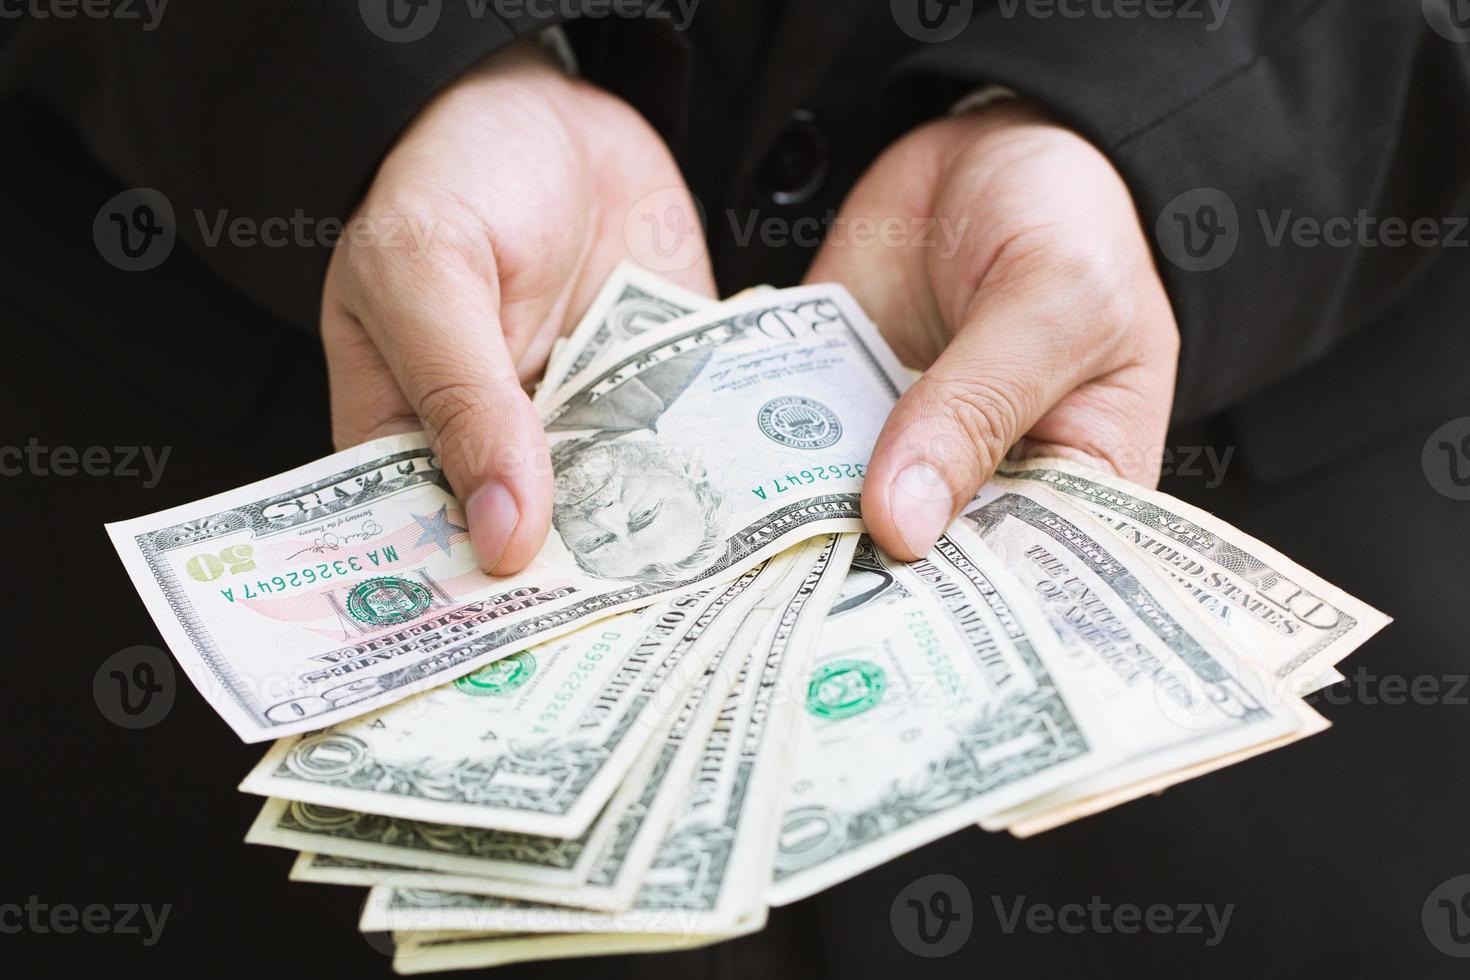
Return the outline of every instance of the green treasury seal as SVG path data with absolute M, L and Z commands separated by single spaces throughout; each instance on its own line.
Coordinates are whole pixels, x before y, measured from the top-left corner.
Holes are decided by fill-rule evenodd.
M 842 426 L 836 414 L 819 402 L 800 396 L 785 396 L 766 402 L 758 412 L 757 419 L 761 431 L 774 442 L 787 447 L 808 450 L 824 449 L 835 444 L 842 436 Z
M 454 682 L 456 688 L 464 693 L 476 696 L 502 696 L 520 687 L 535 673 L 537 665 L 535 658 L 528 651 L 519 653 L 484 666 Z
M 842 659 L 822 664 L 815 670 L 807 691 L 807 711 L 816 717 L 836 720 L 862 713 L 877 704 L 881 699 L 886 686 L 886 674 L 878 665 L 866 660 Z
M 432 596 L 424 586 L 406 579 L 390 576 L 370 579 L 360 583 L 352 589 L 347 598 L 347 611 L 354 619 L 372 626 L 385 626 L 401 624 L 415 619 L 432 605 Z

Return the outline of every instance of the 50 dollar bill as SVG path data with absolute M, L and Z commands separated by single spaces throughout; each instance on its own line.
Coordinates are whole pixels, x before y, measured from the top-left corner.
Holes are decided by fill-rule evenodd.
M 838 286 L 814 286 L 759 294 L 652 328 L 605 353 L 542 408 L 557 485 L 552 532 L 541 555 L 524 573 L 496 579 L 479 571 L 464 516 L 424 435 L 382 439 L 234 491 L 107 528 L 132 581 L 187 675 L 243 740 L 254 742 L 320 729 L 438 685 L 603 617 L 717 584 L 811 536 L 860 530 L 859 496 L 872 445 L 908 377 L 855 302 Z

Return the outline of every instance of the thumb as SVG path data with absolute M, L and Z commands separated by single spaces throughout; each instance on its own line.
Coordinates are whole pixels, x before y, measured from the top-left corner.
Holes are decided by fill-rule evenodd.
M 378 290 L 356 315 L 377 346 L 409 405 L 427 430 L 445 476 L 465 512 L 471 541 L 483 569 L 502 576 L 522 570 L 538 555 L 548 533 L 553 486 L 549 454 L 540 421 L 520 381 L 500 329 L 498 283 L 494 275 L 440 267 L 431 281 L 413 288 Z
M 431 437 L 442 468 L 457 498 L 462 501 L 472 542 L 482 568 L 497 575 L 511 574 L 527 567 L 540 551 L 548 533 L 553 492 L 550 459 L 541 423 L 506 354 L 502 371 L 484 363 L 423 371 L 411 385 L 410 398 Z
M 1016 442 L 1085 376 L 1093 361 L 1066 338 L 1053 310 L 1039 310 L 1035 292 L 1004 287 L 990 291 L 983 287 L 965 315 L 965 324 L 929 371 L 908 390 L 893 409 L 877 441 L 864 486 L 862 504 L 864 520 L 876 544 L 900 560 L 916 560 L 930 550 L 962 506 L 971 500 Z

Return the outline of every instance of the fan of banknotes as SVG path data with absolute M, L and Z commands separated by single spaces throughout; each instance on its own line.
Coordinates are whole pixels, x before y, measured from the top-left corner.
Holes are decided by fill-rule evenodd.
M 1028 837 L 1326 729 L 1302 696 L 1339 678 L 1334 665 L 1388 622 L 1384 616 L 1254 539 L 1192 506 L 1065 460 L 1008 463 L 925 558 L 907 565 L 885 556 L 862 532 L 858 503 L 867 460 L 888 411 L 911 380 L 850 296 L 836 285 L 756 290 L 715 305 L 629 265 L 616 270 L 579 327 L 557 347 L 537 397 L 557 473 L 553 534 L 530 569 L 503 579 L 479 572 L 461 511 L 422 435 L 369 443 L 242 489 L 108 528 L 131 578 L 192 682 L 245 741 L 276 740 L 240 788 L 269 798 L 246 840 L 298 851 L 293 879 L 368 887 L 361 928 L 393 936 L 396 968 L 406 973 L 622 952 L 686 949 L 761 929 L 769 913 L 971 824 Z

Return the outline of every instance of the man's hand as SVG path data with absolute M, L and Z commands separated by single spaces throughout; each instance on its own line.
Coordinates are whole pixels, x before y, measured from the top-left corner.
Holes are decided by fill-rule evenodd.
M 809 281 L 839 281 L 852 291 L 908 365 L 929 369 L 896 406 L 878 440 L 863 491 L 863 516 L 877 544 L 908 561 L 922 556 L 1023 436 L 1027 449 L 1084 459 L 1138 482 L 1156 483 L 1158 458 L 1170 412 L 1179 344 L 1177 326 L 1129 193 L 1108 160 L 1086 141 L 1020 101 L 930 123 L 891 146 L 856 186 L 843 207 L 842 218 L 881 224 L 885 218 L 937 218 L 938 231 L 861 247 L 828 239 L 808 275 Z
M 566 76 L 533 46 L 524 43 L 493 57 L 440 94 L 416 119 L 384 161 L 327 272 L 321 326 L 330 375 L 334 437 L 339 449 L 395 432 L 426 428 L 452 488 L 465 507 L 472 542 L 483 568 L 501 575 L 521 570 L 537 555 L 549 528 L 554 484 L 541 425 L 521 384 L 540 374 L 554 338 L 574 324 L 612 268 L 630 252 L 625 228 L 636 204 L 650 195 L 692 217 L 695 212 L 676 166 L 657 134 L 629 106 L 588 84 Z M 687 287 L 713 295 L 707 255 L 701 248 L 687 269 L 664 272 Z

